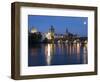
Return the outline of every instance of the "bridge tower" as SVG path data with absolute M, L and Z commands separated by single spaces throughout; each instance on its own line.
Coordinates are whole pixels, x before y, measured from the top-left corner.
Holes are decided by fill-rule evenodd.
M 68 35 L 69 31 L 68 33 L 68 28 L 66 28 L 66 35 Z
M 49 31 L 51 38 L 52 43 L 54 40 L 54 36 L 55 30 L 53 26 L 51 24 L 51 27 L 50 27 Z

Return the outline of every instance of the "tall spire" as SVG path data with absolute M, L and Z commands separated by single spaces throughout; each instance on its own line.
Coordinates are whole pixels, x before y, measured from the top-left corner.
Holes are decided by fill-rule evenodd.
M 66 34 L 68 34 L 68 28 L 66 28 Z
M 53 26 L 52 24 L 49 30 L 50 32 L 54 33 L 55 31 L 54 27 Z

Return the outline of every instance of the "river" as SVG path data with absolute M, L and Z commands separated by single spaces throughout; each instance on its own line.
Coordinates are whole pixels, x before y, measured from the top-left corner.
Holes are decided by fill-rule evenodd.
M 83 64 L 87 64 L 88 62 L 87 58 L 88 59 L 87 49 L 87 45 L 82 45 L 78 43 L 76 44 L 34 44 L 34 46 L 31 46 L 28 50 L 28 66 L 48 66 L 52 65 L 50 66 L 55 65 L 70 65 Z

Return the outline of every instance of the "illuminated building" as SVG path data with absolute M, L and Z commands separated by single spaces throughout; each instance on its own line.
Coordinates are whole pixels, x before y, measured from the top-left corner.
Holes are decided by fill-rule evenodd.
M 51 34 L 49 31 L 46 35 L 46 37 L 49 41 L 50 40 L 52 39 Z
M 31 30 L 31 33 L 36 33 L 37 31 L 37 29 L 33 27 Z
M 47 39 L 50 40 L 54 40 L 54 34 L 55 30 L 53 26 L 51 26 L 48 33 L 46 35 Z

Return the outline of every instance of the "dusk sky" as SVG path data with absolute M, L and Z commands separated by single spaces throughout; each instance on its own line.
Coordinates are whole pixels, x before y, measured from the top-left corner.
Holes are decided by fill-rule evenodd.
M 66 30 L 66 27 L 70 33 L 77 34 L 80 36 L 87 36 L 88 28 L 88 18 L 86 17 L 77 17 L 63 16 L 48 16 L 44 15 L 46 16 L 38 15 L 29 15 L 28 18 L 28 27 L 30 31 L 32 27 L 34 27 L 40 32 L 48 32 L 48 31 L 52 24 L 55 29 L 55 33 L 58 33 L 65 34 Z

